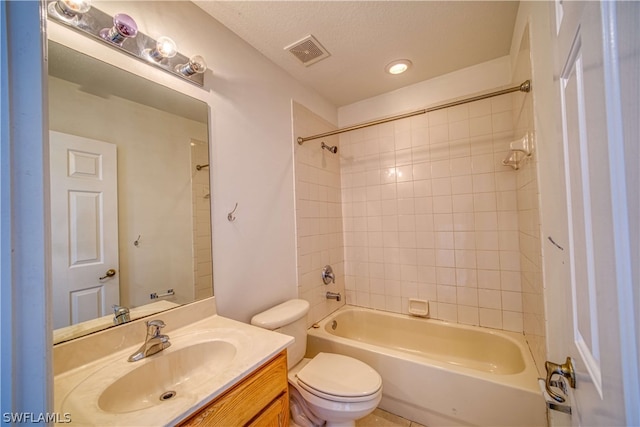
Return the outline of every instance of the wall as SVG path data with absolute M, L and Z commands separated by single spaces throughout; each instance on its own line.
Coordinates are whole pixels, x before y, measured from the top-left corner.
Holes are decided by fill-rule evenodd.
M 511 56 L 504 56 L 496 59 L 459 70 L 411 85 L 345 106 L 339 107 L 339 125 L 342 127 L 379 118 L 422 109 L 458 98 L 490 90 L 509 84 L 511 79 Z
M 341 135 L 344 160 L 342 164 L 345 228 L 345 258 L 347 302 L 398 312 L 406 312 L 409 297 L 431 300 L 431 317 L 517 331 L 523 330 L 521 284 L 518 247 L 516 191 L 516 174 L 501 165 L 513 133 L 511 96 L 507 95 Z M 505 57 L 462 70 L 339 109 L 341 125 L 423 108 L 473 93 L 493 90 L 511 83 L 511 58 Z
M 533 127 L 535 131 L 535 167 L 537 171 L 537 180 L 540 223 L 540 236 L 542 279 L 544 307 L 532 308 L 540 303 L 537 290 L 528 294 L 529 300 L 525 300 L 526 314 L 525 331 L 533 352 L 540 374 L 544 373 L 544 360 L 565 360 L 564 345 L 570 338 L 564 335 L 565 328 L 555 326 L 564 323 L 566 308 L 570 305 L 563 285 L 570 282 L 568 254 L 550 242 L 549 236 L 562 247 L 568 247 L 567 206 L 565 190 L 564 164 L 559 105 L 559 93 L 554 72 L 555 49 L 551 39 L 553 33 L 552 20 L 554 4 L 549 2 L 522 2 L 519 8 L 513 35 L 511 53 L 513 68 L 516 69 L 522 40 L 527 30 L 529 35 L 532 87 L 531 95 Z M 536 342 L 539 330 L 532 330 L 541 319 L 537 313 L 544 309 L 544 343 Z
M 108 47 L 51 23 L 48 29 L 49 35 L 65 44 L 204 101 L 210 106 L 212 206 L 214 277 L 217 306 L 220 315 L 247 322 L 253 314 L 297 295 L 293 141 L 291 121 L 291 99 L 297 100 L 330 122 L 337 122 L 336 108 L 315 93 L 306 88 L 191 2 L 94 2 L 94 6 L 110 14 L 126 12 L 135 18 L 140 30 L 153 37 L 168 35 L 174 39 L 180 51 L 188 55 L 201 54 L 210 67 L 205 77 L 205 89 L 199 88 L 112 50 Z M 227 215 L 234 207 L 238 203 L 235 222 L 228 222 Z
M 531 137 L 534 151 L 531 158 L 523 161 L 517 173 L 517 192 L 518 226 L 521 271 L 523 318 L 524 332 L 537 365 L 542 373 L 546 356 L 545 333 L 545 320 L 543 292 L 541 243 L 540 236 L 541 231 L 540 224 L 539 193 L 537 173 L 538 154 L 535 150 L 535 129 L 533 105 L 533 93 L 513 93 L 513 112 L 514 136 L 518 139 L 526 136 Z M 513 71 L 513 83 L 517 84 L 531 78 L 531 70 L 529 34 L 528 25 L 523 31 Z
M 620 74 L 621 86 L 626 90 L 622 93 L 623 113 L 622 118 L 623 122 L 625 139 L 625 154 L 627 187 L 628 213 L 629 218 L 640 218 L 640 172 L 637 166 L 637 162 L 640 158 L 640 145 L 632 141 L 640 141 L 640 128 L 636 118 L 640 116 L 640 105 L 638 101 L 640 92 L 640 83 L 636 77 L 640 68 L 640 60 L 636 46 L 636 40 L 632 37 L 621 39 L 619 48 L 620 56 Z M 619 34 L 633 34 L 631 29 L 635 29 L 639 10 L 630 3 L 622 5 L 617 9 L 619 30 Z M 631 259 L 640 259 L 640 221 L 630 221 L 629 227 L 631 239 Z M 631 267 L 633 271 L 633 278 L 636 307 L 640 307 L 640 263 L 635 262 Z M 640 310 L 635 309 L 635 325 L 640 325 Z M 636 327 L 636 342 L 640 342 L 640 327 Z
M 303 102 L 327 119 L 335 121 L 335 109 L 316 94 L 309 91 L 216 21 L 194 6 L 181 4 L 167 14 L 164 3 L 156 3 L 151 10 L 157 10 L 156 21 L 165 24 L 166 16 L 171 16 L 173 30 L 161 28 L 169 34 L 179 34 L 178 46 L 186 45 L 185 52 L 198 52 L 206 58 L 212 71 L 208 79 L 212 97 L 212 176 L 214 248 L 213 252 L 215 291 L 219 314 L 247 322 L 252 315 L 275 304 L 297 296 L 297 288 L 293 155 L 293 142 L 291 120 L 291 98 Z M 227 216 L 238 202 L 235 222 L 228 222 Z M 206 32 L 184 31 L 195 27 L 206 28 Z M 150 11 L 146 8 L 139 13 L 145 15 Z
M 338 136 L 308 141 L 301 145 L 296 143 L 294 147 L 295 159 L 295 175 L 298 287 L 298 296 L 310 302 L 311 309 L 307 318 L 308 326 L 320 320 L 345 303 L 344 297 L 340 302 L 326 299 L 326 291 L 338 292 L 345 296 L 343 222 L 342 218 L 340 160 L 343 152 L 339 146 L 336 155 L 320 147 L 322 142 L 332 146 L 338 144 Z M 293 102 L 293 114 L 294 136 L 307 136 L 322 133 L 336 129 L 335 125 L 329 123 L 298 103 Z M 331 265 L 335 276 L 335 283 L 325 285 L 321 277 L 322 268 L 326 265 Z
M 515 172 L 501 164 L 513 135 L 511 94 L 450 108 L 341 135 L 343 188 L 343 209 L 345 221 L 347 303 L 406 314 L 409 297 L 430 300 L 430 317 L 455 322 L 522 332 L 522 307 Z
M 478 289 L 478 305 L 493 305 L 489 310 L 508 307 L 513 310 L 503 310 L 503 326 L 506 313 L 508 327 L 525 331 L 538 367 L 542 370 L 548 341 L 561 341 L 564 337 L 548 325 L 555 320 L 545 318 L 545 305 L 560 308 L 565 304 L 561 289 L 549 285 L 566 278 L 565 259 L 547 240 L 541 242 L 541 236 L 552 235 L 562 239 L 565 235 L 566 216 L 563 187 L 556 184 L 564 181 L 561 150 L 556 123 L 557 92 L 553 84 L 553 60 L 550 36 L 550 7 L 548 3 L 525 2 L 521 4 L 514 30 L 511 52 L 504 65 L 505 58 L 447 75 L 339 109 L 339 124 L 343 126 L 412 110 L 478 91 L 513 83 L 518 84 L 525 78 L 533 78 L 533 91 L 530 95 L 515 94 L 512 99 L 514 137 L 526 129 L 535 130 L 537 152 L 532 161 L 515 175 L 516 180 L 505 195 L 511 210 L 517 206 L 517 228 L 509 231 L 510 239 L 500 241 L 519 253 L 521 299 L 514 294 L 497 295 L 497 289 Z M 416 285 L 402 285 L 403 268 L 400 268 L 400 286 L 389 287 L 391 298 L 385 296 L 386 289 L 375 276 L 385 275 L 384 266 L 367 264 L 372 255 L 382 262 L 389 251 L 371 250 L 370 241 L 363 231 L 370 227 L 380 227 L 378 220 L 367 216 L 371 203 L 363 207 L 358 201 L 359 219 L 345 218 L 345 237 L 346 250 L 347 290 L 349 302 L 397 311 L 406 311 L 406 298 L 416 294 Z M 395 129 L 378 129 L 344 136 L 340 140 L 346 150 L 351 138 L 356 145 L 361 140 L 377 139 L 379 144 L 395 144 Z M 350 182 L 345 169 L 354 166 L 345 163 L 343 178 L 346 187 L 363 187 L 370 197 L 372 191 L 367 184 L 381 178 L 371 171 L 354 175 L 359 183 Z M 473 304 L 456 306 L 455 314 L 462 314 L 458 321 L 475 320 L 474 291 L 470 292 L 471 298 L 465 300 L 464 293 L 470 291 L 456 286 L 456 304 L 459 290 L 463 301 Z M 437 274 L 435 287 L 417 284 L 418 296 L 438 298 Z M 414 120 L 404 127 L 412 131 L 432 125 L 428 119 L 421 125 Z M 404 264 L 405 277 L 413 278 L 414 272 L 410 264 Z M 446 305 L 447 317 L 454 319 L 453 307 Z M 344 189 L 343 200 L 347 201 L 351 193 Z M 531 31 L 531 41 L 524 36 L 525 31 Z M 402 248 L 406 252 L 413 256 L 413 248 Z M 494 325 L 499 325 L 498 316 L 493 315 Z M 360 190 L 356 197 L 366 200 Z M 450 301 L 454 301 L 454 294 L 450 291 Z M 480 81 L 479 87 L 469 85 Z M 354 241 L 360 249 L 354 251 Z M 526 51 L 529 40 L 531 52 Z M 418 266 L 424 272 L 424 266 Z
M 191 171 L 191 139 L 207 139 L 207 125 L 114 96 L 104 97 L 91 94 L 74 83 L 52 77 L 49 80 L 49 129 L 117 144 L 118 162 L 118 212 L 120 303 L 128 307 L 136 307 L 150 302 L 149 293 L 163 293 L 172 287 L 177 295 L 166 299 L 180 303 L 194 301 L 193 250 L 193 221 Z M 139 247 L 133 245 L 140 235 Z
M 52 358 L 44 356 L 51 350 L 52 335 L 51 331 L 50 286 L 47 282 L 50 272 L 47 261 L 49 245 L 47 237 L 50 232 L 46 219 L 48 210 L 44 195 L 48 194 L 44 165 L 47 159 L 46 148 L 47 122 L 46 95 L 46 66 L 41 56 L 45 47 L 41 32 L 40 2 L 1 2 L 0 7 L 0 126 L 0 212 L 0 328 L 0 413 L 35 414 L 44 413 L 53 408 Z

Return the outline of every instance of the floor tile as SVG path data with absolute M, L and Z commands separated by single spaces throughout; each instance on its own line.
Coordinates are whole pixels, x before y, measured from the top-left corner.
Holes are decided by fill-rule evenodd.
M 356 421 L 356 427 L 409 427 L 413 426 L 418 427 L 418 424 L 412 424 L 410 420 L 405 419 L 401 417 L 380 409 L 376 409 L 373 413 L 361 419 Z

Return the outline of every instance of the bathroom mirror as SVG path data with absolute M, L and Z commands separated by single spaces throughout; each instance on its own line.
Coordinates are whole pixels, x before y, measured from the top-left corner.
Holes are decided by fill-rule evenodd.
M 211 244 L 212 240 L 210 210 L 211 205 L 208 140 L 208 107 L 205 103 L 49 40 L 49 119 L 50 137 L 52 302 L 54 325 L 54 344 L 114 326 L 114 306 L 128 308 L 131 320 L 213 295 Z

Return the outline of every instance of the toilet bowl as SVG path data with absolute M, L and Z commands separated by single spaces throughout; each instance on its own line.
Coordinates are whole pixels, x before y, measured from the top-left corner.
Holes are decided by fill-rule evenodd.
M 352 426 L 356 420 L 369 414 L 376 408 L 382 398 L 382 382 L 378 373 L 367 365 L 353 358 L 341 355 L 328 353 L 320 353 L 312 359 L 306 358 L 301 361 L 288 372 L 289 384 L 297 390 L 312 413 L 317 417 L 327 422 L 327 426 Z
M 369 414 L 376 408 L 382 398 L 382 379 L 374 369 L 359 360 L 347 356 L 330 353 L 320 353 L 313 358 L 304 358 L 306 347 L 306 315 L 310 306 L 306 300 L 290 300 L 254 316 L 251 321 L 253 325 L 277 331 L 294 337 L 296 342 L 288 349 L 288 377 L 290 388 L 290 404 L 293 421 L 301 427 L 309 427 L 321 425 L 325 422 L 327 427 L 354 426 L 356 420 Z

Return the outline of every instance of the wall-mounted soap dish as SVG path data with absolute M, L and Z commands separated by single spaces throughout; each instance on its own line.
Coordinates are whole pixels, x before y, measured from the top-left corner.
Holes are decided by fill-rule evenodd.
M 522 162 L 531 157 L 533 152 L 533 135 L 528 133 L 519 139 L 510 143 L 510 150 L 508 155 L 502 162 L 503 165 L 508 166 L 515 170 L 519 169 Z
M 429 313 L 429 301 L 420 299 L 409 298 L 408 309 L 409 314 L 420 317 L 428 317 Z

